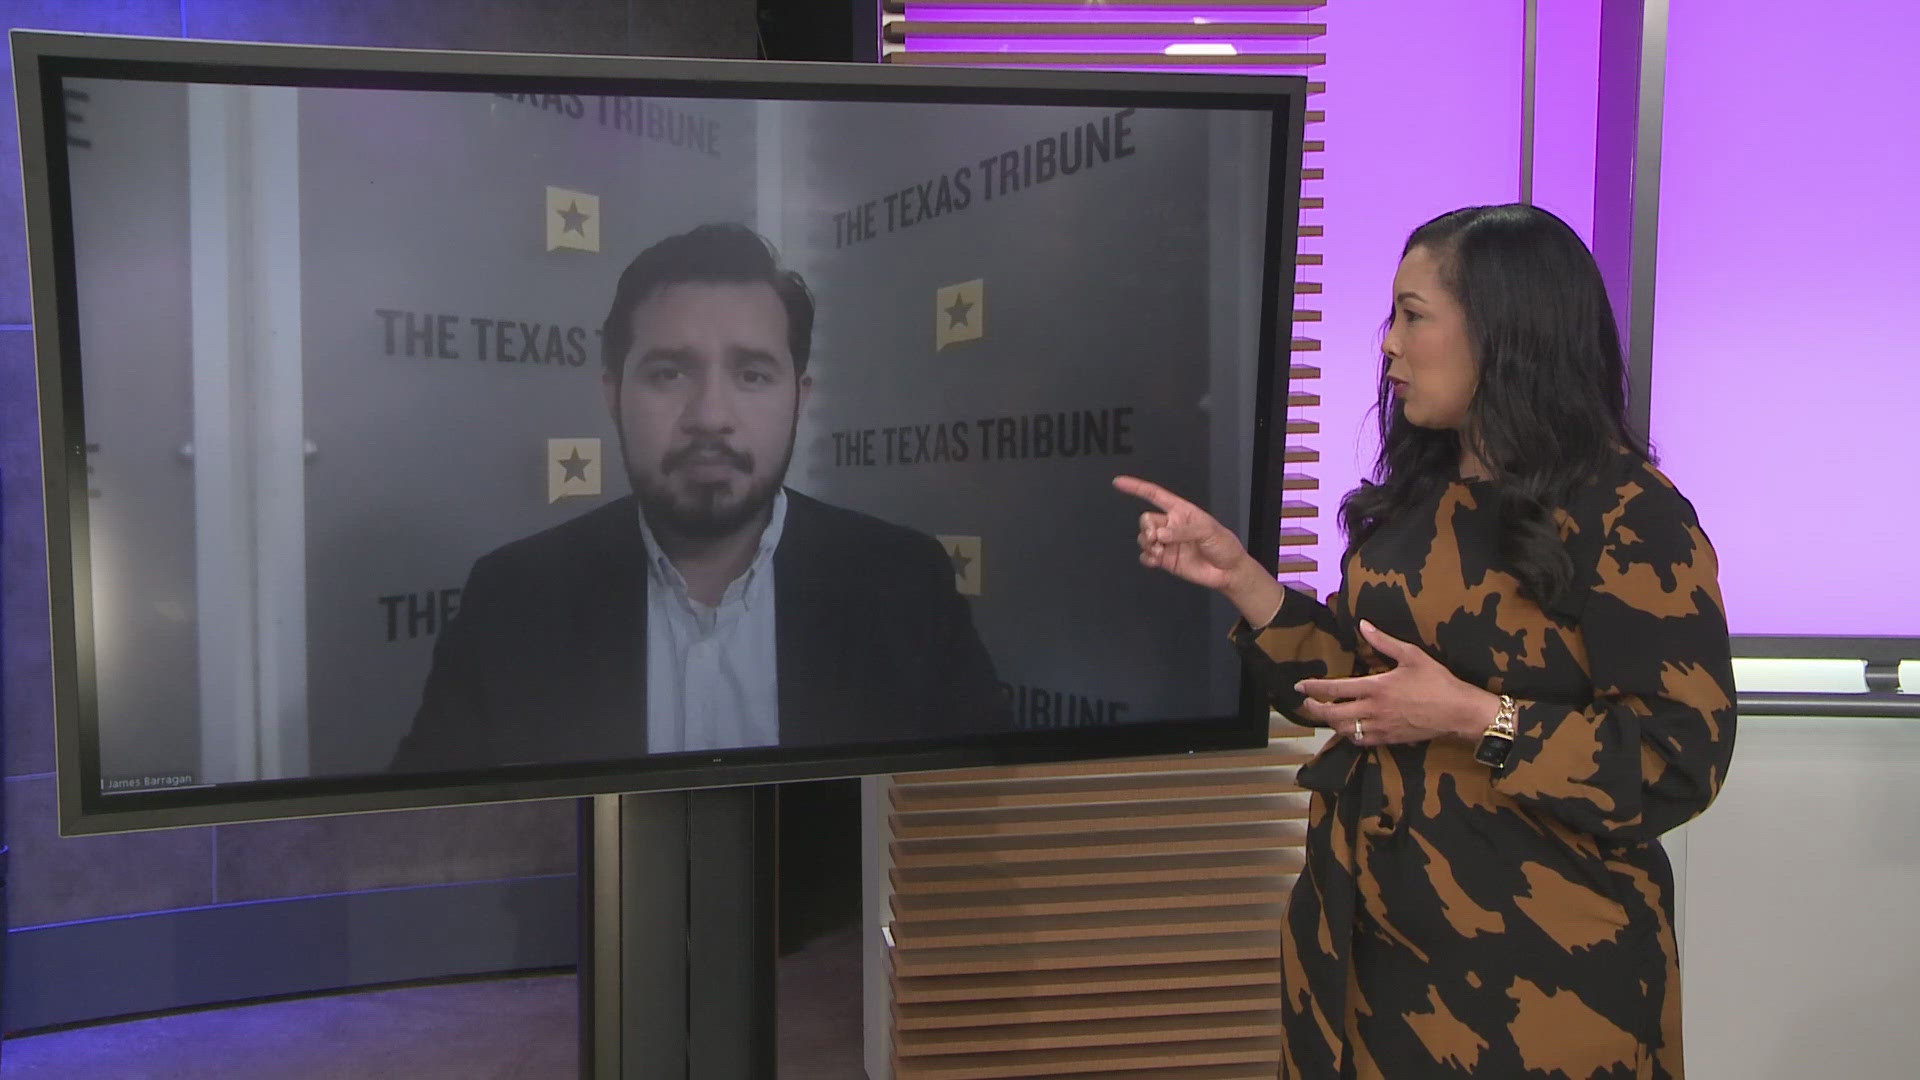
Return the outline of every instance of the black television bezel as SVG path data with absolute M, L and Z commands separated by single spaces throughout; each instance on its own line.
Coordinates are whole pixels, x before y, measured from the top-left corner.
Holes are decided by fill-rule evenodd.
M 89 77 L 237 84 L 719 98 L 1211 108 L 1270 113 L 1273 119 L 1255 408 L 1248 547 L 1271 572 L 1277 563 L 1307 82 L 1303 77 L 1113 72 L 470 52 L 225 42 L 13 30 L 11 34 L 28 239 L 46 513 L 60 828 L 67 836 L 348 813 L 835 778 L 936 769 L 1240 749 L 1266 745 L 1268 704 L 1243 670 L 1238 715 L 924 742 L 904 747 L 730 750 L 703 764 L 693 755 L 414 776 L 390 774 L 227 783 L 106 795 L 99 791 L 97 704 L 94 694 L 85 450 L 63 79 Z

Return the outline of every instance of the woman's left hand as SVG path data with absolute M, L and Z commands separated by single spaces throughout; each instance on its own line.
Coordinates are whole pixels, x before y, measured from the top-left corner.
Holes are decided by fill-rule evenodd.
M 1496 716 L 1500 700 L 1490 692 L 1460 680 L 1419 646 L 1393 638 L 1363 620 L 1359 627 L 1366 642 L 1397 665 L 1385 673 L 1346 678 L 1304 680 L 1295 687 L 1309 699 L 1298 710 L 1304 718 L 1329 727 L 1358 745 L 1422 742 L 1448 735 L 1476 741 Z

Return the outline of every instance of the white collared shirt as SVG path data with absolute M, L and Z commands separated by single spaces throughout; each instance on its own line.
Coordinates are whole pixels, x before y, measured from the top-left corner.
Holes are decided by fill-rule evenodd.
M 773 555 L 783 531 L 788 499 L 783 489 L 778 492 L 754 559 L 745 572 L 729 584 L 717 606 L 709 606 L 690 597 L 684 577 L 664 554 L 641 513 L 641 529 L 648 558 L 647 622 L 647 745 L 650 753 L 708 750 L 777 744 L 779 740 Z

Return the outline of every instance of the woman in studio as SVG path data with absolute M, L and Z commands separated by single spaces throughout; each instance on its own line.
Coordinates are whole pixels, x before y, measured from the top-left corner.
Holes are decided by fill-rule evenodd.
M 1340 510 L 1347 541 L 1340 587 L 1325 604 L 1283 587 L 1206 511 L 1143 479 L 1116 477 L 1115 486 L 1152 504 L 1138 527 L 1141 563 L 1224 594 L 1244 616 L 1231 634 L 1283 715 L 1333 734 L 1298 779 L 1312 794 L 1305 864 L 1285 913 L 1282 1077 L 1681 1077 L 1681 1025 L 1672 872 L 1658 837 L 1702 812 L 1724 782 L 1736 730 L 1730 646 L 1711 545 L 1687 502 L 1627 423 L 1625 367 L 1612 310 L 1595 259 L 1565 222 L 1535 207 L 1511 205 L 1460 209 L 1419 226 L 1408 239 L 1394 280 L 1379 385 L 1382 442 L 1373 479 L 1347 495 Z

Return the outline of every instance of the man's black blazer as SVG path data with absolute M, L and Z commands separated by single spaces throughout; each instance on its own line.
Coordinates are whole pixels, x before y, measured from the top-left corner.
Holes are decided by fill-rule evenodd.
M 407 772 L 630 758 L 646 754 L 646 556 L 634 497 L 628 496 L 534 536 L 511 543 L 479 559 L 468 576 L 457 615 L 441 630 L 418 712 L 390 767 Z M 773 558 L 780 746 L 814 746 L 1003 730 L 1010 725 L 1005 700 L 944 548 L 930 536 L 788 491 L 787 519 Z

